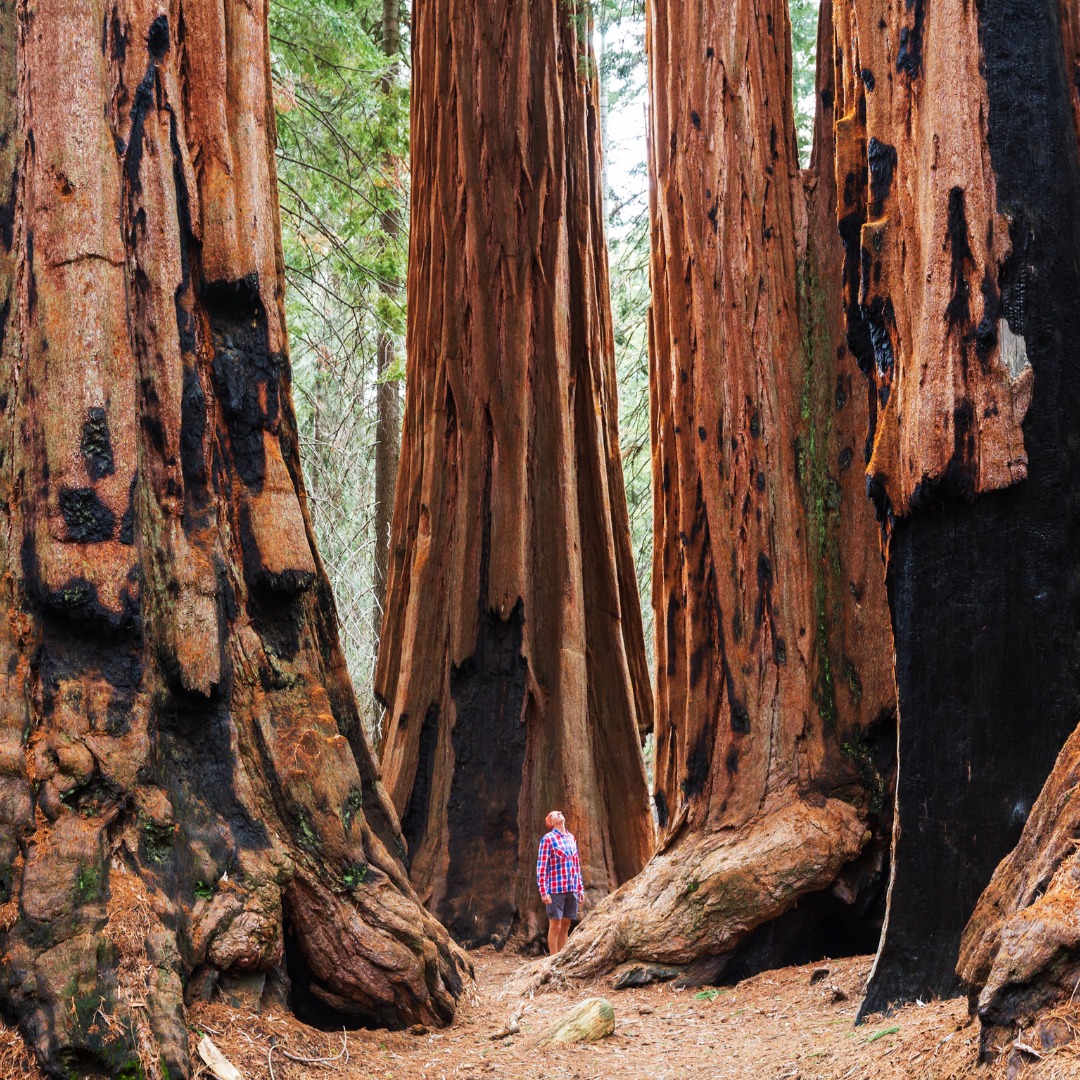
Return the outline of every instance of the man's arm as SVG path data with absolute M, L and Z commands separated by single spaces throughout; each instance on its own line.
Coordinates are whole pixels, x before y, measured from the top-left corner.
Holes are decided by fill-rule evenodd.
M 546 888 L 547 873 L 550 859 L 550 840 L 546 835 L 541 841 L 538 857 L 537 868 L 537 882 L 542 902 L 546 904 L 551 903 L 551 898 Z

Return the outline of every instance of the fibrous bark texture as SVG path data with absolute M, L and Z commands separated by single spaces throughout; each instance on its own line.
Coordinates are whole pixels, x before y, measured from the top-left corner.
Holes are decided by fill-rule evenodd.
M 980 73 L 979 19 L 975 8 L 958 0 L 897 6 L 878 0 L 850 0 L 836 26 L 838 211 L 844 240 L 858 251 L 846 280 L 850 343 L 876 390 L 870 430 L 869 489 L 887 528 L 890 516 L 902 517 L 940 498 L 1001 489 L 1025 478 L 1027 464 L 1021 424 L 1030 401 L 1031 373 L 1022 342 L 1010 328 L 1001 294 L 1000 272 L 1011 251 L 1008 224 L 999 207 L 989 145 L 987 85 Z
M 641 875 L 614 895 L 574 934 L 556 967 L 580 975 L 631 959 L 690 964 L 716 978 L 748 932 L 790 910 L 803 895 L 831 889 L 840 909 L 881 893 L 894 712 L 888 618 L 874 519 L 855 465 L 867 424 L 866 392 L 843 340 L 843 312 L 835 288 L 843 260 L 833 216 L 830 64 L 826 63 L 812 169 L 799 172 L 792 112 L 788 14 L 784 0 L 679 0 L 652 8 L 648 24 L 651 91 L 650 161 L 653 177 L 651 368 L 656 555 L 653 600 L 657 625 L 656 806 L 663 833 L 661 849 Z M 823 40 L 830 41 L 831 4 L 822 8 Z M 759 963 L 780 960 L 763 949 Z
M 221 989 L 250 1003 L 291 992 L 293 1005 L 327 1022 L 448 1021 L 468 963 L 417 901 L 404 874 L 400 831 L 363 736 L 337 637 L 333 600 L 314 548 L 298 461 L 283 316 L 265 2 L 185 0 L 168 8 L 138 0 L 0 1 L 0 513 L 0 671 L 0 1007 L 14 1015 L 52 1074 L 190 1075 L 183 999 Z
M 897 834 L 886 928 L 862 1012 L 877 1011 L 893 1001 L 952 992 L 960 933 L 996 863 L 1016 841 L 1029 809 L 1072 725 L 1079 656 L 1075 538 L 1080 501 L 1073 482 L 1079 448 L 1070 432 L 1080 381 L 1067 357 L 1076 336 L 1075 222 L 1076 143 L 1055 2 L 944 0 L 893 5 L 874 0 L 853 0 L 836 24 L 838 218 L 846 249 L 845 284 L 849 342 L 873 387 L 867 483 L 884 532 L 895 646 L 899 712 Z
M 997 1 L 986 10 L 987 79 L 991 87 L 991 143 L 1000 189 L 1008 191 L 1014 226 L 1027 241 L 1029 351 L 1036 376 L 1032 413 L 1039 427 L 1027 430 L 1033 483 L 1045 468 L 1056 483 L 1044 482 L 1064 517 L 1059 529 L 1075 537 L 1080 498 L 1075 494 L 1076 442 L 1070 423 L 1079 390 L 1072 360 L 1080 324 L 1078 305 L 1080 229 L 1065 207 L 1076 202 L 1080 183 L 1076 134 L 1079 11 L 1075 0 L 1029 6 Z M 1080 897 L 1077 839 L 1080 834 L 1080 729 L 1067 740 L 1014 848 L 999 865 L 963 933 L 957 970 L 983 1023 L 983 1054 L 1012 1041 L 1018 1028 L 1026 1028 L 1025 1043 L 1044 1051 L 1073 1036 L 1066 1026 L 1048 1016 L 1056 1006 L 1074 1003 L 1080 968 L 1080 941 L 1076 918 Z M 1058 594 L 1052 604 L 1042 595 L 1040 617 L 1050 621 L 1039 644 L 1058 653 L 1022 683 L 1029 718 L 1050 707 L 1064 721 L 1074 720 L 1077 683 L 1075 547 L 1055 531 L 1056 546 L 1046 554 L 1063 562 L 1045 567 L 1036 582 Z M 1044 453 L 1037 455 L 1036 434 L 1047 441 Z M 1002 121 L 994 123 L 996 100 L 1001 100 Z M 1030 731 L 1020 747 L 1041 737 Z
M 502 5 L 483 0 L 434 0 L 418 7 L 413 30 L 412 167 L 407 396 L 386 611 L 375 686 L 390 712 L 383 771 L 409 843 L 412 880 L 426 903 L 462 941 L 502 941 L 516 928 L 535 939 L 544 924 L 533 872 L 546 811 L 561 808 L 580 845 L 586 891 L 596 900 L 638 871 L 652 850 L 652 825 L 639 742 L 652 714 L 618 446 L 612 341 L 602 220 L 596 92 L 587 10 L 562 0 Z

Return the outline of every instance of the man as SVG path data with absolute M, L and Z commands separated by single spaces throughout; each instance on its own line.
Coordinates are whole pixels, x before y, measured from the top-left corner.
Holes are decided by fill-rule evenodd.
M 551 954 L 560 951 L 566 944 L 571 921 L 577 917 L 579 905 L 585 900 L 576 838 L 566 830 L 564 815 L 557 810 L 547 814 L 546 823 L 550 830 L 540 841 L 537 868 L 537 879 L 542 901 L 545 905 L 549 919 L 548 943 Z

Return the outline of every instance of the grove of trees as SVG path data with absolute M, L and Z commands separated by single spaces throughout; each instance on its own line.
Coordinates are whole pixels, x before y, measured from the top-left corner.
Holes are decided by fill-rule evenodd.
M 877 950 L 861 1014 L 930 994 L 970 993 L 986 1054 L 1072 997 L 1080 970 L 1077 870 L 1080 666 L 1080 448 L 1073 324 L 1080 320 L 1080 6 L 1073 0 L 648 0 L 643 9 L 614 0 L 418 0 L 410 12 L 391 0 L 0 0 L 0 1014 L 16 1021 L 50 1075 L 192 1076 L 185 1007 L 213 996 L 284 1006 L 320 1026 L 448 1024 L 473 971 L 464 946 L 535 947 L 545 929 L 532 866 L 546 811 L 562 808 L 580 842 L 590 905 L 565 950 L 533 971 L 529 983 L 602 973 L 710 984 L 782 963 Z M 647 170 L 605 187 L 618 110 L 647 101 Z

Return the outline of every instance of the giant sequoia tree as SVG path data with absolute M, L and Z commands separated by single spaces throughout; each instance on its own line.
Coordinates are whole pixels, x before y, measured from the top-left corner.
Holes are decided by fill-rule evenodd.
M 869 1012 L 895 1000 L 953 990 L 960 933 L 997 861 L 1011 848 L 1066 736 L 1075 725 L 1080 676 L 1080 578 L 1075 538 L 1080 520 L 1080 444 L 1074 434 L 1080 374 L 1070 354 L 1077 339 L 1079 234 L 1073 211 L 1080 189 L 1071 105 L 1075 55 L 1065 64 L 1057 0 L 885 4 L 879 0 L 851 0 L 846 18 L 836 20 L 838 214 L 847 254 L 846 294 L 849 341 L 873 385 L 868 483 L 885 534 L 899 704 L 898 828 L 886 929 L 863 1008 Z
M 1007 208 L 1024 291 L 1020 327 L 1034 374 L 1033 397 L 1025 432 L 1032 490 L 1025 501 L 1018 490 L 1011 505 L 1021 542 L 1035 549 L 1025 562 L 1018 553 L 998 571 L 1019 607 L 1020 628 L 1039 635 L 1031 647 L 1048 651 L 1033 671 L 1017 670 L 1016 708 L 1033 720 L 1046 710 L 1059 723 L 1075 723 L 1078 679 L 1076 533 L 1080 506 L 1075 480 L 1080 462 L 1074 420 L 1080 388 L 1074 353 L 1080 326 L 1080 228 L 1071 210 L 1080 195 L 1080 160 L 1075 133 L 1080 129 L 1080 97 L 1075 77 L 1080 59 L 1080 7 L 1073 1 L 1020 5 L 997 1 L 986 6 L 987 79 L 991 103 L 991 154 L 997 176 L 999 197 Z M 1076 918 L 1080 897 L 1076 836 L 1080 835 L 1080 728 L 1067 741 L 1013 851 L 1001 862 L 964 932 L 958 968 L 983 1021 L 983 1051 L 1010 1044 L 1018 1026 L 1026 1029 L 1025 1044 L 1046 1050 L 1072 1037 L 1065 1024 L 1039 1016 L 1075 999 L 1080 972 L 1080 944 Z M 1033 605 L 1045 625 L 1025 623 L 1024 605 Z M 1045 733 L 1042 746 L 1024 750 L 1044 758 L 1053 749 Z M 1005 575 L 1025 570 L 1026 574 L 1016 585 Z
M 152 1075 L 189 1076 L 183 1000 L 222 987 L 253 1002 L 291 990 L 293 1004 L 345 1021 L 446 1021 L 468 964 L 418 904 L 399 860 L 405 846 L 365 742 L 336 635 L 334 606 L 311 537 L 297 455 L 283 317 L 265 3 L 186 0 L 162 15 L 157 4 L 90 0 L 0 1 L 0 425 L 0 559 L 2 563 L 0 758 L 0 1000 L 56 1075 L 122 1069 L 138 1058 Z
M 866 388 L 845 341 L 839 289 L 843 257 L 835 226 L 832 176 L 831 5 L 822 8 L 821 104 L 811 169 L 799 172 L 792 112 L 788 15 L 785 0 L 679 0 L 652 8 L 648 27 L 651 94 L 650 162 L 653 178 L 651 368 L 656 546 L 653 593 L 657 631 L 656 804 L 662 831 L 661 850 L 637 879 L 620 889 L 572 938 L 558 965 L 575 975 L 634 958 L 695 965 L 693 978 L 716 978 L 748 932 L 786 912 L 808 893 L 820 894 L 800 909 L 810 915 L 825 889 L 864 912 L 875 889 L 881 895 L 894 720 L 890 636 L 875 525 L 858 466 L 867 422 Z M 772 931 L 755 944 L 765 962 L 782 957 L 785 937 Z
M 652 827 L 639 740 L 650 720 L 651 702 L 621 473 L 602 210 L 596 83 L 586 8 L 564 0 L 503 4 L 482 0 L 432 0 L 417 7 L 413 28 L 412 199 L 406 413 L 393 528 L 389 584 L 375 687 L 390 712 L 382 767 L 410 847 L 412 881 L 429 907 L 464 941 L 503 940 L 516 925 L 533 938 L 543 924 L 532 867 L 546 811 L 560 806 L 581 844 L 586 885 L 596 899 L 639 871 L 652 848 Z

